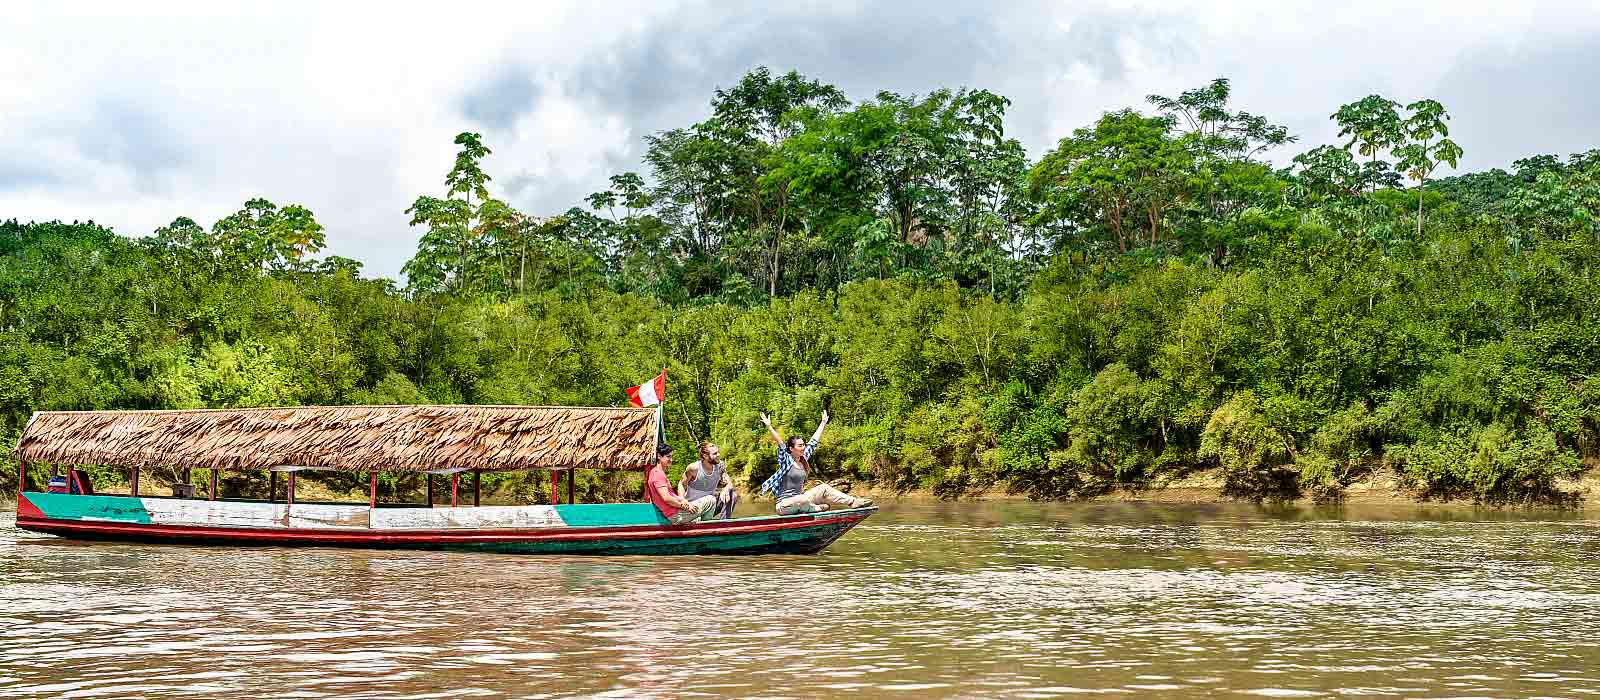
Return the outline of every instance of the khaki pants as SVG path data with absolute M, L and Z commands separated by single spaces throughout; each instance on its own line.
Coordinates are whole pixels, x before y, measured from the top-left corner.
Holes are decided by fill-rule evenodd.
M 790 515 L 817 511 L 820 505 L 834 505 L 853 506 L 857 503 L 856 499 L 826 484 L 820 484 L 800 494 L 781 499 L 776 504 L 777 514 L 782 515 Z
M 671 524 L 676 525 L 683 524 L 710 517 L 717 510 L 718 500 L 715 495 L 707 495 L 689 502 L 693 508 L 684 510 L 680 510 L 668 519 Z

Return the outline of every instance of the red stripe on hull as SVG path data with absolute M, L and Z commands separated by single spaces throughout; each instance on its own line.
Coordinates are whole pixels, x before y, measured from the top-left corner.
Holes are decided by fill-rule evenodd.
M 625 526 L 573 528 L 448 530 L 326 530 L 275 528 L 248 528 L 150 524 L 101 521 L 60 520 L 19 516 L 16 525 L 22 529 L 53 534 L 116 535 L 179 540 L 187 539 L 247 542 L 256 544 L 393 545 L 442 545 L 471 543 L 572 542 L 615 540 L 645 540 L 657 538 L 710 537 L 808 528 L 843 523 L 855 524 L 875 511 L 869 511 L 837 517 L 800 516 L 794 518 L 766 519 L 745 523 L 722 521 L 668 527 L 656 526 Z
M 17 518 L 19 523 L 25 519 L 45 519 L 45 514 L 24 495 L 20 495 L 17 505 Z

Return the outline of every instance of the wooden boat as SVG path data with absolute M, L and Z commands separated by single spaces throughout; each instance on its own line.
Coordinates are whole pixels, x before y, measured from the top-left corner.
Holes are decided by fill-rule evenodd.
M 670 525 L 650 503 L 572 504 L 572 472 L 578 468 L 639 470 L 648 464 L 659 438 L 660 413 L 654 410 L 494 406 L 348 406 L 188 411 L 38 412 L 19 439 L 18 528 L 73 538 L 263 546 L 321 546 L 456 550 L 540 554 L 808 554 L 820 551 L 877 510 L 871 507 L 789 516 L 754 517 Z M 40 465 L 125 464 L 131 469 L 131 496 L 28 491 L 29 467 Z M 485 471 L 523 471 L 550 470 L 552 502 L 558 500 L 558 476 L 567 474 L 569 504 L 479 506 L 478 475 Z M 368 503 L 311 503 L 294 501 L 296 472 L 333 469 L 368 474 Z M 204 498 L 146 496 L 139 493 L 139 469 L 157 467 L 210 470 L 210 489 Z M 274 498 L 255 501 L 217 498 L 218 474 L 230 468 L 271 470 Z M 428 474 L 428 504 L 379 503 L 376 477 L 381 470 Z M 440 473 L 451 477 L 451 505 L 434 506 L 431 482 Z M 472 475 L 472 505 L 458 505 L 462 474 Z M 288 473 L 284 501 L 276 500 L 276 476 Z

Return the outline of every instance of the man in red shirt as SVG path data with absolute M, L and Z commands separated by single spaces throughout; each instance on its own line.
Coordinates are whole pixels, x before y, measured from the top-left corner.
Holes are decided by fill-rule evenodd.
M 711 515 L 718 505 L 717 496 L 710 495 L 691 501 L 679 496 L 671 487 L 666 476 L 666 468 L 670 466 L 673 449 L 670 445 L 662 444 L 657 448 L 657 462 L 647 470 L 645 480 L 646 495 L 662 515 L 673 525 L 685 524 Z

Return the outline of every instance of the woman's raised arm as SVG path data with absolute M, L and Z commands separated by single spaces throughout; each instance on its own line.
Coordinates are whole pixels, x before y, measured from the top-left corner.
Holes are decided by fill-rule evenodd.
M 761 413 L 760 418 L 762 422 L 767 428 L 774 442 L 782 449 L 784 442 L 782 438 L 772 425 L 770 417 L 765 413 Z
M 824 410 L 821 417 L 821 420 L 816 431 L 811 439 L 812 444 L 813 443 L 819 442 L 828 424 L 830 418 L 828 412 Z

